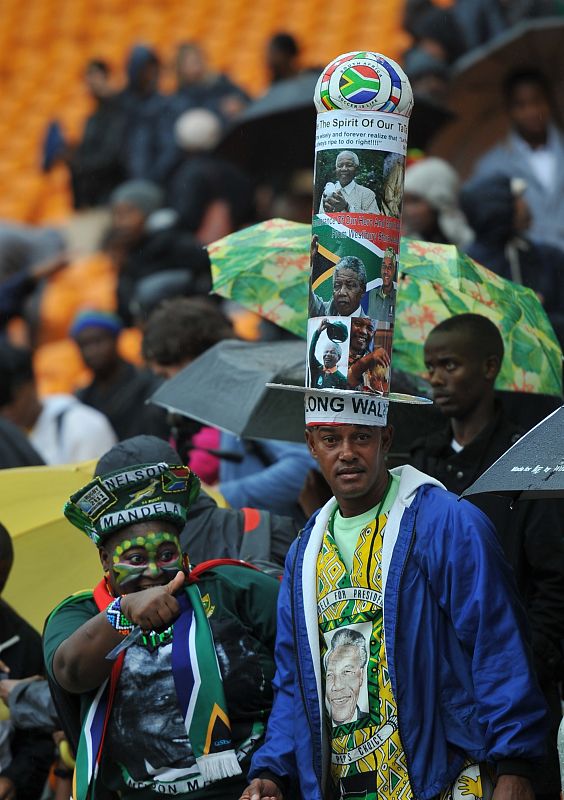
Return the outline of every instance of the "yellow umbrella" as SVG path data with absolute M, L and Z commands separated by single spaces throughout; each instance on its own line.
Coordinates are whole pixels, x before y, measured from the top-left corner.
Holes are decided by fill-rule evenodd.
M 17 468 L 0 470 L 0 521 L 8 530 L 13 540 L 14 550 L 14 565 L 2 596 L 19 614 L 40 631 L 50 611 L 65 597 L 77 591 L 92 588 L 101 578 L 102 572 L 96 549 L 92 542 L 65 519 L 62 512 L 65 500 L 92 478 L 96 460 L 72 465 Z

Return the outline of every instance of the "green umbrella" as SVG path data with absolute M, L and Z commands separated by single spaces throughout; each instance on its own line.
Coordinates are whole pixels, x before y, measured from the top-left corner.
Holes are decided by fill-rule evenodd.
M 402 239 L 400 254 L 400 269 L 394 343 L 394 368 L 417 375 L 424 375 L 423 344 L 431 329 L 440 322 L 454 315 L 469 312 L 483 314 L 497 325 L 503 337 L 506 353 L 496 387 L 501 390 L 553 395 L 562 394 L 562 352 L 554 332 L 538 298 L 532 290 L 504 279 L 478 264 L 453 246 Z M 235 301 L 304 339 L 306 334 L 311 226 L 274 218 L 230 235 L 209 246 L 214 292 Z M 317 292 L 330 291 L 330 269 L 324 274 L 325 283 Z M 339 259 L 326 251 L 324 255 L 329 265 Z
M 243 306 L 289 331 L 305 339 L 307 317 L 309 266 L 309 240 L 311 236 L 311 226 L 278 219 L 273 219 L 231 234 L 208 246 L 211 263 L 214 291 L 224 297 L 235 300 Z

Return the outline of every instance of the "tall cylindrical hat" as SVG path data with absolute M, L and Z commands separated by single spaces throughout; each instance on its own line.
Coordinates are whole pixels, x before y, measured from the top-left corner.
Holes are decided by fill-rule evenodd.
M 414 104 L 409 80 L 397 63 L 377 53 L 362 51 L 339 56 L 324 69 L 317 83 L 314 100 L 318 112 L 316 137 L 306 375 L 306 422 L 311 425 L 326 422 L 351 422 L 385 426 L 390 395 L 390 369 L 395 315 L 399 258 L 400 222 L 409 118 Z
M 318 113 L 317 118 L 305 387 L 271 384 L 277 388 L 305 392 L 306 425 L 345 424 L 386 425 L 389 402 L 428 403 L 429 399 L 389 393 L 399 260 L 400 225 L 409 119 L 414 103 L 409 81 L 397 62 L 377 53 L 362 51 L 340 55 L 323 70 L 316 85 L 314 100 Z

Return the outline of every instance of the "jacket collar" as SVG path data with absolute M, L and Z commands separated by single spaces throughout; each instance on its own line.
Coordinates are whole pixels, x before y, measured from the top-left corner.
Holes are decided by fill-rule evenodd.
M 303 554 L 303 561 L 301 575 L 301 586 L 295 588 L 302 593 L 306 629 L 317 688 L 317 696 L 319 707 L 319 719 L 324 720 L 324 710 L 317 605 L 317 558 L 330 516 L 337 506 L 337 500 L 333 497 L 320 509 L 307 526 L 310 532 Z M 384 592 L 387 575 L 404 510 L 409 507 L 415 498 L 419 487 L 427 484 L 445 488 L 440 482 L 411 466 L 406 465 L 392 469 L 391 474 L 401 477 L 398 493 L 389 514 L 382 554 L 382 588 Z M 324 752 L 328 749 L 326 730 L 322 723 L 322 740 Z M 327 759 L 323 758 L 323 778 L 325 781 L 327 768 Z

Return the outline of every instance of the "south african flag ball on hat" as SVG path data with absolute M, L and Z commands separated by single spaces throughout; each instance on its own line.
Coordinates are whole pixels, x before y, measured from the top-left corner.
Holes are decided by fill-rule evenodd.
M 340 109 L 393 112 L 409 116 L 413 105 L 412 92 L 404 72 L 396 62 L 379 54 L 366 51 L 346 53 L 331 62 L 322 73 L 317 84 L 314 99 L 318 112 Z

